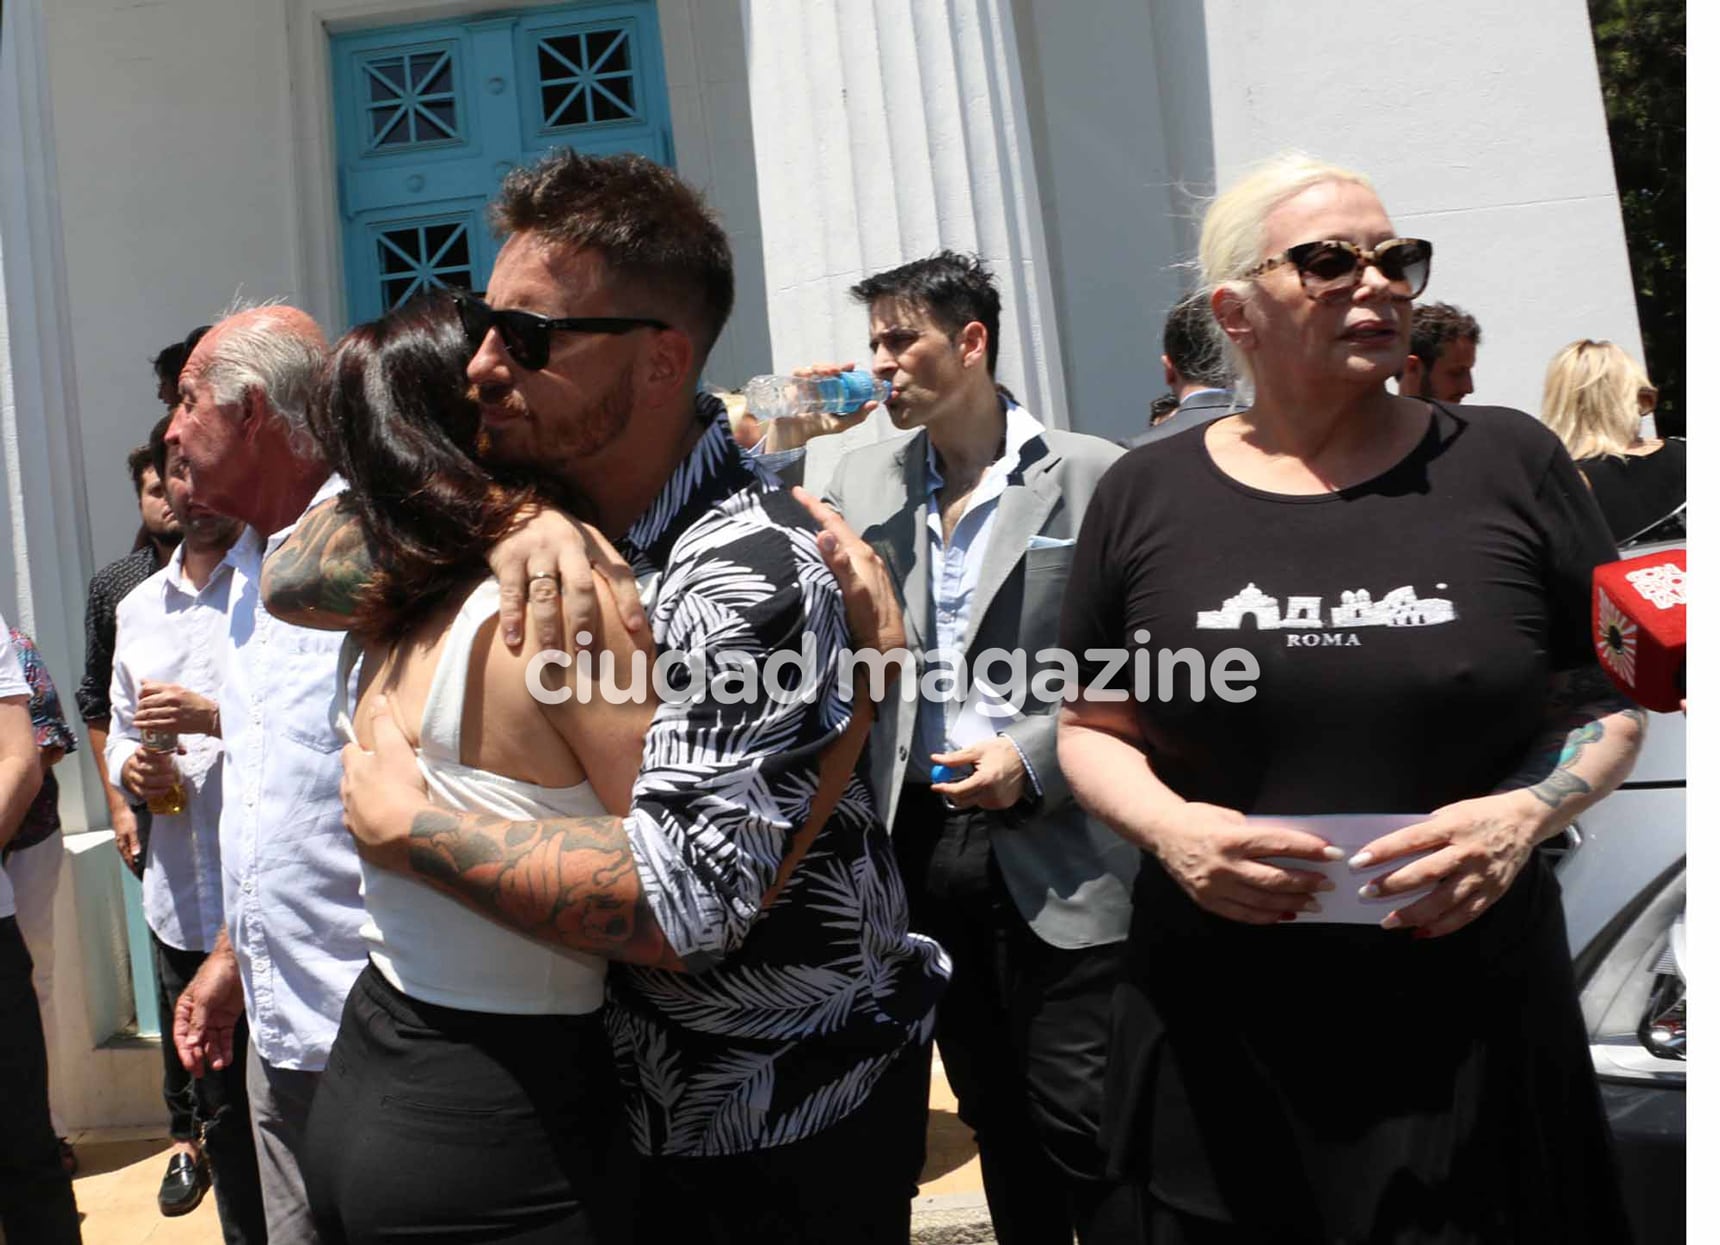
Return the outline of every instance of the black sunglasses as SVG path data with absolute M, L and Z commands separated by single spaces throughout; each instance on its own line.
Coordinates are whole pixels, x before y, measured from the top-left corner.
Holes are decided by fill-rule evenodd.
M 1424 291 L 1431 271 L 1432 243 L 1423 239 L 1393 238 L 1370 250 L 1343 241 L 1323 240 L 1300 244 L 1253 267 L 1243 277 L 1254 277 L 1286 263 L 1296 267 L 1304 289 L 1313 299 L 1350 290 L 1359 284 L 1364 268 L 1374 265 L 1390 284 L 1392 298 L 1403 300 L 1414 299 Z
M 478 351 L 492 327 L 496 331 L 505 350 L 520 367 L 533 371 L 542 369 L 549 360 L 550 334 L 557 331 L 603 334 L 624 334 L 640 327 L 666 330 L 672 327 L 661 320 L 638 317 L 589 317 L 549 318 L 518 310 L 497 310 L 473 295 L 458 295 L 455 300 L 466 336 L 473 350 Z

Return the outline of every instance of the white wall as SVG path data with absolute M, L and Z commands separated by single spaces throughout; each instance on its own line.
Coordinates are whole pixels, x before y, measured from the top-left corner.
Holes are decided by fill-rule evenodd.
M 1537 411 L 1546 363 L 1574 337 L 1609 337 L 1641 357 L 1632 283 L 1584 0 L 1449 0 L 1440 7 L 1400 0 L 1359 7 L 1344 0 L 1308 0 L 1284 5 L 1238 0 L 1205 0 L 1214 146 L 1220 179 L 1277 150 L 1295 146 L 1371 174 L 1399 231 L 1435 242 L 1434 274 L 1424 299 L 1455 302 L 1476 316 L 1484 329 L 1472 400 Z
M 1015 0 L 1073 427 L 1116 437 L 1142 427 L 1146 402 L 1162 389 L 1156 362 L 1165 311 L 1191 283 L 1200 199 L 1252 161 L 1293 146 L 1373 175 L 1399 229 L 1436 242 L 1435 274 L 1426 298 L 1454 301 L 1479 317 L 1484 333 L 1473 400 L 1537 409 L 1545 363 L 1563 343 L 1580 336 L 1611 337 L 1640 354 L 1633 295 L 1584 0 L 1528 0 L 1512 5 L 1466 0 L 1435 6 L 1420 0 L 1388 0 L 1359 8 L 1348 0 L 1272 4 L 1251 0 L 1088 0 L 1077 22 L 1058 0 Z
M 1068 4 L 1055 0 L 1014 0 L 1058 318 L 1071 428 L 1115 439 L 1145 430 L 1149 401 L 1164 389 L 1158 359 L 1163 318 L 1193 279 L 1176 265 L 1192 254 L 1194 205 L 1184 183 L 1210 179 L 1211 147 L 1206 107 L 1187 103 L 1205 98 L 1205 60 L 1197 8 L 1146 4 L 1144 0 L 1089 0 L 1075 21 Z
M 138 516 L 123 458 L 162 414 L 149 361 L 156 350 L 209 318 L 241 288 L 250 296 L 295 295 L 289 173 L 291 136 L 284 110 L 283 18 L 278 3 L 232 3 L 228 0 L 171 0 L 157 5 L 132 5 L 113 0 L 55 0 L 46 6 L 49 84 L 51 89 L 78 398 L 95 558 L 99 566 L 128 549 Z
M 144 6 L 113 0 L 56 0 L 47 7 L 48 78 L 52 93 L 70 304 L 77 329 L 74 352 L 96 564 L 124 553 L 137 522 L 123 459 L 159 415 L 148 359 L 158 348 L 211 317 L 238 292 L 297 301 L 329 327 L 343 324 L 325 32 L 527 7 L 529 3 L 410 0 L 168 0 Z M 713 378 L 744 377 L 769 363 L 739 1 L 659 0 L 677 162 L 723 216 L 735 245 L 739 287 L 735 327 L 712 358 Z

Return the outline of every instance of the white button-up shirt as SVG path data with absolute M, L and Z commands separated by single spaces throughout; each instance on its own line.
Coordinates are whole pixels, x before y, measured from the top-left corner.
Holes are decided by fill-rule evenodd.
M 27 699 L 32 693 L 9 635 L 9 627 L 4 618 L 0 616 L 0 698 L 21 696 Z M 10 879 L 5 870 L 0 869 L 0 919 L 13 916 L 15 911 L 15 901 Z
M 143 680 L 177 684 L 221 704 L 220 652 L 225 638 L 233 565 L 231 550 L 213 570 L 200 591 L 185 576 L 183 543 L 162 567 L 119 602 L 110 699 L 112 714 L 106 752 L 107 774 L 123 796 L 132 799 L 119 780 L 125 763 L 143 744 L 134 722 Z M 223 741 L 215 737 L 188 733 L 179 739 L 186 754 L 175 759 L 186 801 L 184 814 L 152 814 L 143 885 L 144 915 L 151 930 L 167 947 L 206 952 L 213 949 L 222 921 L 219 826 L 222 804 Z
M 347 994 L 366 961 L 358 854 L 343 821 L 339 792 L 342 739 L 329 719 L 343 633 L 300 628 L 273 618 L 259 601 L 263 559 L 290 536 L 296 522 L 266 539 L 249 527 L 235 547 L 221 704 L 227 755 L 220 841 L 226 921 L 241 973 L 252 1041 L 261 1059 L 273 1067 L 312 1071 L 324 1068 Z M 345 490 L 344 480 L 332 475 L 312 500 L 311 507 Z
M 986 468 L 945 545 L 938 493 L 944 483 L 931 439 L 926 439 L 927 518 L 934 633 L 937 647 L 950 662 L 962 648 L 1000 500 L 1011 474 L 1017 470 L 1024 447 L 1044 433 L 1044 426 L 1022 406 L 1007 405 L 1003 454 Z M 942 704 L 923 699 L 916 716 L 915 746 L 909 762 L 909 774 L 914 781 L 927 782 L 934 754 L 957 750 L 948 736 L 948 727 L 962 711 L 962 703 L 952 700 Z

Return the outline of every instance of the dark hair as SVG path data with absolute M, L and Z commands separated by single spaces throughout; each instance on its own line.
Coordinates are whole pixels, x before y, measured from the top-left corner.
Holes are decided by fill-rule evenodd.
M 851 297 L 870 306 L 882 301 L 901 301 L 922 310 L 953 339 L 969 323 L 978 321 L 987 331 L 987 373 L 994 376 L 998 352 L 1001 299 L 991 273 L 977 255 L 965 255 L 947 249 L 862 280 L 850 288 Z
M 1163 352 L 1181 377 L 1187 382 L 1219 388 L 1228 387 L 1232 383 L 1217 325 L 1212 314 L 1210 298 L 1198 292 L 1179 301 L 1166 317 L 1163 334 Z
M 134 484 L 134 492 L 139 499 L 144 486 L 143 481 L 144 473 L 154 466 L 152 450 L 149 443 L 133 448 L 127 455 L 127 466 Z M 158 471 L 158 478 L 162 474 Z
M 552 242 L 599 254 L 611 275 L 645 306 L 629 309 L 654 312 L 670 322 L 684 324 L 693 337 L 700 364 L 722 331 L 734 303 L 733 257 L 724 230 L 700 194 L 671 171 L 639 155 L 586 156 L 565 147 L 553 149 L 534 164 L 511 171 L 490 208 L 490 220 L 499 235 L 532 233 Z
M 167 477 L 167 448 L 165 437 L 173 417 L 171 413 L 159 419 L 151 430 L 146 447 L 149 457 L 148 466 L 153 467 L 159 479 L 165 484 Z
M 1433 368 L 1450 342 L 1466 340 L 1478 345 L 1481 341 L 1481 330 L 1477 321 L 1470 315 L 1454 305 L 1442 302 L 1416 305 L 1413 312 L 1410 351 L 1421 360 L 1425 368 Z
M 210 329 L 211 325 L 202 325 L 192 330 L 182 341 L 173 343 L 161 349 L 153 358 L 152 365 L 158 381 L 158 388 L 163 385 L 177 386 L 179 377 L 190 355 L 200 340 Z
M 465 374 L 471 351 L 451 297 L 440 291 L 416 299 L 377 320 L 354 327 L 334 346 L 326 373 L 308 412 L 309 428 L 330 468 L 345 477 L 351 488 L 343 502 L 357 512 L 377 569 L 356 602 L 354 630 L 369 639 L 396 640 L 456 588 L 484 571 L 486 550 L 509 529 L 516 511 L 533 497 L 524 482 L 501 480 L 479 463 L 482 423 Z

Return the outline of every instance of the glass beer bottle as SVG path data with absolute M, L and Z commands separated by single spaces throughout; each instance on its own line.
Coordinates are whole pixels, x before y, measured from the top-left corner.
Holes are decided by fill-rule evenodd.
M 186 804 L 183 787 L 177 777 L 168 792 L 151 797 L 146 804 L 151 814 L 174 815 L 184 813 Z M 142 746 L 147 750 L 158 753 L 175 754 L 178 746 L 178 737 L 176 732 L 161 730 L 143 730 L 141 734 Z

